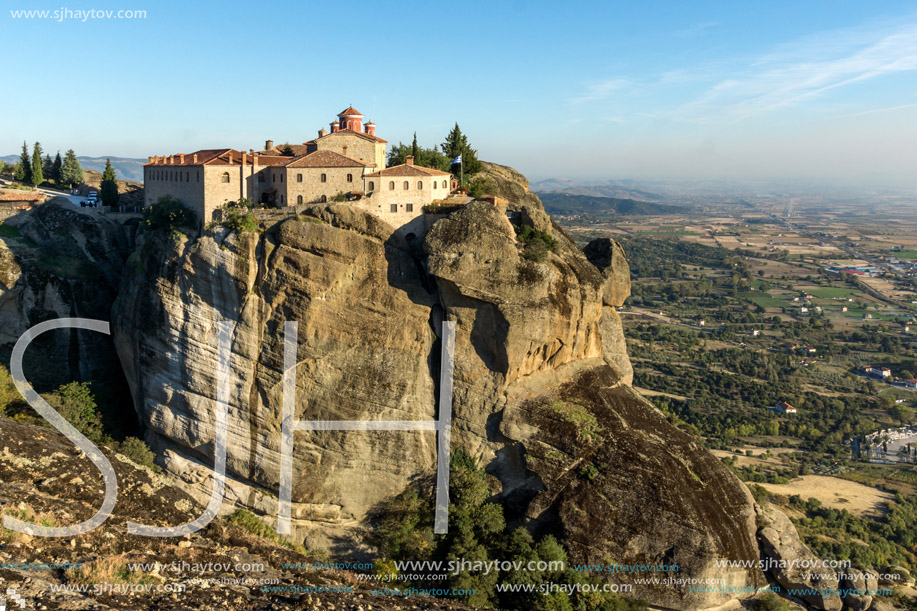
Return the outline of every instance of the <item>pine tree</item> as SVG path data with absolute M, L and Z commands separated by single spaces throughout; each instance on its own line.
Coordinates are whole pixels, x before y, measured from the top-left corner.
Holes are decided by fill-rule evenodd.
M 59 150 L 51 166 L 51 170 L 49 178 L 54 181 L 54 183 L 58 185 L 61 183 L 62 169 L 62 160 Z
M 35 142 L 33 149 L 30 180 L 35 187 L 40 186 L 44 181 L 42 165 L 42 151 L 39 142 Z
M 101 190 L 101 199 L 102 205 L 109 206 L 116 206 L 119 198 L 118 188 L 115 171 L 110 162 L 108 158 L 102 175 Z
M 42 169 L 43 175 L 46 180 L 51 180 L 53 162 L 49 155 L 46 153 L 42 161 Z
M 31 175 L 31 162 L 26 143 L 24 140 L 16 174 L 16 181 L 25 181 L 29 179 Z
M 13 175 L 15 181 L 19 182 L 23 182 L 25 179 L 25 171 L 22 165 L 21 161 L 17 161 L 14 166 Z
M 69 149 L 65 154 L 62 166 L 61 175 L 61 182 L 72 187 L 81 184 L 84 179 L 83 171 L 73 149 Z
M 454 127 L 447 136 L 445 142 L 440 146 L 450 161 L 461 154 L 464 174 L 467 177 L 479 172 L 482 168 L 481 162 L 477 158 L 477 151 L 469 145 L 467 137 L 462 132 L 457 122 Z

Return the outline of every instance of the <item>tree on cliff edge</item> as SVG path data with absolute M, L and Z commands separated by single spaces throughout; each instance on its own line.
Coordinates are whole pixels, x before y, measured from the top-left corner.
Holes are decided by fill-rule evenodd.
M 106 163 L 104 171 L 102 175 L 101 190 L 101 197 L 102 205 L 109 206 L 117 206 L 119 197 L 118 188 L 115 171 L 110 163 L 110 159 L 106 159 Z
M 477 157 L 477 151 L 470 146 L 466 135 L 462 133 L 457 122 L 454 128 L 450 131 L 441 147 L 443 151 L 450 161 L 461 155 L 462 159 L 463 168 L 465 176 L 470 176 L 480 171 L 483 167 Z

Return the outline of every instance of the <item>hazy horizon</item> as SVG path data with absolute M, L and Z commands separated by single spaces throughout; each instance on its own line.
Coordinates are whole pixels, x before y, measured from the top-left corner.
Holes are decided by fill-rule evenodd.
M 27 53 L 37 66 L 59 65 L 64 54 L 94 81 L 67 86 L 59 78 L 28 80 L 28 94 L 10 98 L 0 141 L 0 153 L 17 154 L 23 141 L 40 141 L 46 152 L 74 148 L 79 155 L 138 157 L 220 147 L 257 148 L 266 141 L 303 143 L 350 103 L 378 124 L 377 133 L 393 144 L 410 141 L 415 130 L 421 145 L 434 146 L 457 120 L 481 158 L 513 166 L 534 180 L 550 178 L 776 182 L 917 189 L 917 90 L 913 87 L 917 60 L 917 12 L 911 4 L 775 3 L 753 7 L 707 3 L 609 6 L 601 3 L 553 6 L 517 1 L 507 6 L 473 3 L 459 16 L 440 6 L 385 7 L 357 2 L 350 5 L 359 24 L 341 45 L 339 28 L 325 27 L 339 19 L 338 4 L 277 2 L 242 19 L 232 2 L 220 10 L 174 2 L 128 8 L 116 2 L 100 2 L 98 9 L 144 8 L 145 18 L 66 20 L 14 17 L 12 11 L 61 8 L 46 2 L 28 2 L 0 14 L 6 25 L 2 49 L 12 58 Z

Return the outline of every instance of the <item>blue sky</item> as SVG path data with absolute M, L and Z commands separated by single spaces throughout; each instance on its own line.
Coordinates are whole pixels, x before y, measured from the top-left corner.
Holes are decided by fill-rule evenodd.
M 214 147 L 256 148 L 270 137 L 277 142 L 308 140 L 350 103 L 377 122 L 377 133 L 392 142 L 409 141 L 415 130 L 422 145 L 434 145 L 457 120 L 483 158 L 512 165 L 531 177 L 724 179 L 844 181 L 917 187 L 917 6 L 912 2 L 538 2 L 384 3 L 299 1 L 258 3 L 128 0 L 83 2 L 8 0 L 0 17 L 0 49 L 8 67 L 4 80 L 16 82 L 16 94 L 5 94 L 0 124 L 0 154 L 16 153 L 24 140 L 40 140 L 46 150 L 75 148 L 79 154 L 142 157 Z M 62 9 L 146 10 L 146 19 L 13 19 L 10 10 Z

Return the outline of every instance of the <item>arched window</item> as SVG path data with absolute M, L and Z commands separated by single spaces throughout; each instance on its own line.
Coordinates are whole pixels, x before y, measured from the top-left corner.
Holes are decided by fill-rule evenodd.
M 265 181 L 265 176 L 263 172 L 262 172 L 258 174 L 258 182 L 260 183 L 264 183 Z
M 186 171 L 186 176 L 185 180 L 186 182 L 190 182 L 190 172 Z
M 348 173 L 346 178 L 348 183 L 354 182 L 353 181 L 353 175 L 350 173 Z
M 324 173 L 322 173 L 320 179 L 322 183 L 328 182 L 327 181 L 327 175 Z
M 297 204 L 303 204 L 303 197 L 302 195 L 298 195 L 297 198 Z
M 284 195 L 281 194 L 280 199 L 281 206 L 282 205 L 284 205 Z
M 395 185 L 394 181 L 390 181 L 390 190 L 394 190 L 395 189 Z
M 302 173 L 298 173 L 297 176 L 297 182 L 301 183 L 302 181 L 303 183 L 303 177 Z
M 435 179 L 432 183 L 432 188 L 435 190 L 438 186 L 437 180 L 436 182 Z
M 409 188 L 409 181 L 404 181 L 403 184 L 403 188 L 404 190 L 408 190 Z
M 445 180 L 442 181 L 442 186 L 443 188 L 447 188 L 447 181 Z
M 283 183 L 284 181 L 284 174 L 281 173 L 280 176 L 280 182 Z
M 228 172 L 224 172 L 221 177 L 221 182 L 224 183 L 229 183 L 230 181 L 230 175 Z
M 327 197 L 326 195 L 322 195 L 320 198 L 320 202 L 322 203 L 326 203 L 327 201 Z
M 370 181 L 369 184 L 369 191 L 373 191 L 374 189 L 374 181 Z
M 201 173 L 202 172 L 198 171 L 196 173 L 197 182 L 199 183 L 201 179 Z
M 423 185 L 422 181 L 418 181 L 417 184 L 417 188 L 418 190 L 422 190 L 423 189 Z

